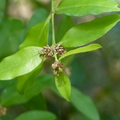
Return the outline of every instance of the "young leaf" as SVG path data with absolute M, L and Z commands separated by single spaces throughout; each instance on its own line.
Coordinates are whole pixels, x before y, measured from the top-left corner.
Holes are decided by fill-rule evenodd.
M 26 112 L 18 116 L 15 120 L 55 120 L 56 118 L 56 116 L 52 113 L 45 111 L 28 111 L 30 112 Z
M 78 48 L 67 52 L 62 56 L 58 59 L 60 60 L 66 57 L 67 56 L 79 53 L 87 52 L 96 50 L 102 47 L 98 44 L 93 44 L 83 47 Z
M 16 77 L 19 76 L 26 74 L 30 72 L 36 68 L 42 61 L 42 60 L 39 55 L 38 52 L 41 51 L 42 48 L 38 47 L 28 47 L 23 49 L 22 49 L 15 54 L 5 58 L 5 60 L 4 58 L 2 62 L 1 60 L 0 67 L 0 80 L 8 80 Z
M 112 27 L 116 25 L 116 24 L 120 19 L 120 15 L 114 14 L 115 15 L 110 15 L 103 17 L 101 17 L 89 22 L 82 23 L 71 28 L 64 36 L 60 42 L 61 42 L 64 47 L 73 47 L 82 46 L 87 44 L 99 38 L 109 31 Z
M 61 72 L 60 74 L 59 72 L 59 76 L 56 76 L 55 79 L 55 84 L 60 94 L 68 101 L 70 101 L 70 99 L 71 87 L 69 78 L 67 77 L 65 73 Z
M 24 91 L 33 85 L 35 77 L 40 73 L 42 69 L 43 63 L 40 63 L 40 65 L 32 71 L 29 73 L 22 76 L 20 76 L 16 79 L 18 80 L 17 89 L 20 94 L 24 94 Z
M 117 2 L 114 0 L 88 0 L 90 1 L 86 0 L 64 0 L 56 10 L 56 13 L 59 14 L 65 14 L 71 16 L 84 16 L 90 14 L 97 15 L 105 12 L 120 11 L 119 7 L 118 9 L 117 6 L 118 5 Z
M 100 120 L 99 115 L 95 106 L 90 98 L 79 91 L 73 87 L 72 86 L 71 100 L 72 103 L 75 107 L 76 108 L 85 115 L 89 118 L 91 119 L 89 120 Z
M 50 15 L 46 20 L 34 26 L 29 30 L 25 39 L 21 45 L 20 44 L 20 49 L 25 47 L 32 46 L 36 46 L 41 47 L 47 45 L 48 41 L 48 37 L 49 27 Z
M 65 34 L 70 28 L 74 26 L 74 23 L 71 17 L 64 15 L 61 20 L 58 27 L 56 37 L 56 42 L 59 42 Z

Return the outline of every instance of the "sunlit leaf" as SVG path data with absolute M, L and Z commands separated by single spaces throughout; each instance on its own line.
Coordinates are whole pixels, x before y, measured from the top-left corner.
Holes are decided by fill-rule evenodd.
M 56 10 L 56 13 L 59 14 L 64 14 L 72 16 L 84 16 L 90 14 L 97 15 L 105 12 L 120 11 L 120 9 L 116 6 L 118 6 L 117 2 L 114 0 L 88 0 L 90 1 L 86 0 L 64 0 Z
M 5 4 L 6 4 L 6 0 L 0 0 L 0 23 L 1 21 L 1 20 L 4 14 Z
M 55 0 L 54 3 L 54 8 L 56 9 L 63 0 Z
M 65 54 L 58 59 L 60 60 L 70 55 L 76 54 L 79 53 L 87 52 L 96 50 L 102 47 L 98 44 L 93 44 L 83 47 L 78 48 L 67 52 Z
M 76 108 L 86 116 L 90 119 L 93 120 L 100 120 L 100 118 L 96 108 L 94 104 L 90 98 L 82 93 L 76 89 L 77 88 L 72 87 L 71 100 L 72 103 L 75 107 Z
M 49 16 L 46 20 L 34 26 L 29 30 L 25 39 L 21 45 L 20 44 L 20 48 L 23 48 L 29 46 L 36 46 L 40 47 L 44 46 L 48 44 L 48 39 L 49 25 L 50 18 Z
M 110 15 L 103 17 L 101 17 L 89 22 L 82 23 L 71 28 L 64 36 L 60 42 L 61 42 L 64 47 L 73 47 L 82 46 L 87 44 L 101 37 L 106 33 L 114 26 L 116 25 L 116 24 L 120 19 L 120 15 L 114 14 L 115 15 Z
M 0 67 L 0 80 L 8 80 L 16 77 L 22 75 L 26 74 L 30 72 L 36 68 L 42 61 L 42 60 L 39 55 L 38 52 L 41 51 L 42 48 L 38 47 L 28 47 L 23 49 L 22 49 L 15 54 L 5 58 L 5 60 L 4 58 L 2 62 L 1 60 Z
M 14 119 L 17 120 L 55 120 L 56 116 L 52 113 L 45 111 L 28 111 L 30 112 L 26 112 L 20 115 L 16 118 Z
M 69 78 L 67 77 L 65 73 L 61 72 L 60 74 L 59 72 L 59 76 L 56 76 L 55 79 L 55 83 L 58 90 L 61 95 L 68 101 L 70 101 L 70 100 L 71 86 Z

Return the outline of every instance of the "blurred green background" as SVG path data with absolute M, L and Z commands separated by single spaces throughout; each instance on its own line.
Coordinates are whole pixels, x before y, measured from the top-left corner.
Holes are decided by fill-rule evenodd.
M 81 91 L 91 97 L 95 104 L 97 108 L 101 118 L 101 120 L 120 120 L 120 21 L 116 26 L 105 35 L 101 38 L 94 42 L 101 44 L 103 48 L 99 50 L 91 52 L 78 54 L 68 61 L 67 68 L 65 71 L 69 74 L 71 81 L 72 85 L 76 87 Z M 46 18 L 49 13 L 51 8 L 50 5 L 50 0 L 0 0 L 0 61 L 5 57 L 14 53 L 17 51 L 20 44 L 24 39 L 27 31 L 30 28 L 34 25 L 42 21 Z M 58 100 L 58 96 L 48 89 L 43 91 L 47 104 L 47 110 L 54 112 L 58 116 L 59 120 L 87 120 L 74 108 L 70 104 L 63 100 Z M 75 17 L 76 18 L 70 18 L 66 16 L 61 15 L 55 17 L 56 31 L 56 38 L 58 42 L 63 35 L 66 30 L 73 26 L 73 24 L 77 24 L 83 22 L 93 20 L 94 18 L 110 14 L 112 13 L 107 13 L 97 16 L 90 15 L 83 17 L 79 18 Z M 7 108 L 7 114 L 1 117 L 2 120 L 13 120 L 13 118 L 21 113 L 27 111 L 24 107 L 19 104 Z M 0 81 L 0 92 L 2 92 L 3 88 L 13 85 L 14 80 L 6 82 Z M 47 61 L 44 69 L 43 73 L 51 73 L 51 69 L 48 69 L 49 61 Z M 51 40 L 51 32 L 50 30 L 49 40 Z M 62 35 L 59 34 L 60 31 L 64 31 Z M 65 24 L 62 28 L 61 23 Z M 69 22 L 65 23 L 68 18 Z M 120 0 L 118 0 L 119 5 L 120 4 Z M 30 19 L 32 15 L 32 19 Z M 43 108 L 44 110 L 44 105 Z

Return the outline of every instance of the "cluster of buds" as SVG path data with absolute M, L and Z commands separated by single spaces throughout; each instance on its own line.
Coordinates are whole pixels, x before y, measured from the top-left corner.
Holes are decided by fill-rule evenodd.
M 59 44 L 56 46 L 55 47 L 54 51 L 57 55 L 61 56 L 66 53 L 66 51 L 64 47 L 63 47 Z
M 58 74 L 63 71 L 63 64 L 59 61 L 55 61 L 52 65 L 52 67 L 54 71 L 52 72 L 56 75 L 60 75 Z
M 39 52 L 40 56 L 43 57 L 48 58 L 49 57 L 53 57 L 54 54 L 52 48 L 48 45 L 46 46 L 44 46 L 42 50 L 42 51 Z
M 65 52 L 66 54 L 66 51 L 64 47 L 63 47 L 59 44 L 57 45 L 56 45 L 54 49 L 48 45 L 43 47 L 42 51 L 39 52 L 40 56 L 43 57 L 48 58 L 49 57 L 53 57 L 54 55 L 54 53 L 60 56 L 62 56 Z
M 44 58 L 53 57 L 55 55 L 57 55 L 62 56 L 65 52 L 66 54 L 66 51 L 64 47 L 63 47 L 59 44 L 57 45 L 53 48 L 48 45 L 43 47 L 42 51 L 39 52 L 40 56 Z M 53 72 L 55 75 L 59 75 L 59 73 L 63 71 L 63 65 L 60 61 L 56 61 L 52 64 Z
M 6 114 L 7 108 L 0 106 L 0 116 L 2 116 Z

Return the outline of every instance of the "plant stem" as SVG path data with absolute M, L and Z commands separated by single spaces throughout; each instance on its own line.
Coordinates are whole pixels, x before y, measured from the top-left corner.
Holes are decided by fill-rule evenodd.
M 52 44 L 53 44 L 57 43 L 55 41 L 55 28 L 54 25 L 55 27 L 54 22 L 54 13 L 55 15 L 54 8 L 54 0 L 52 0 L 52 14 L 51 12 L 52 18 Z
M 51 5 L 52 10 L 51 14 L 52 18 L 52 45 L 54 46 L 56 44 L 55 37 L 55 31 L 54 18 L 55 11 L 54 8 L 54 0 L 52 0 L 52 7 Z M 57 61 L 58 60 L 57 57 L 56 53 L 54 53 L 55 60 Z

